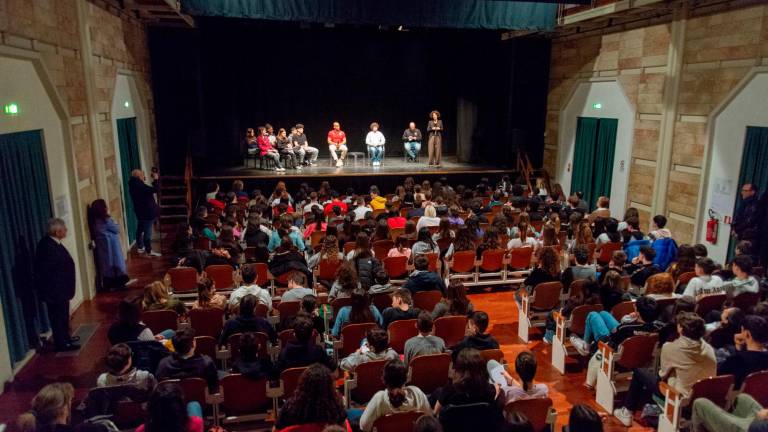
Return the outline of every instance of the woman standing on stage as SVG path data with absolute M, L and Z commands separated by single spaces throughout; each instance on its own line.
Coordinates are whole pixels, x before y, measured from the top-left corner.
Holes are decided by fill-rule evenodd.
M 443 125 L 442 120 L 440 120 L 440 113 L 435 110 L 430 113 L 430 119 L 427 126 L 428 136 L 428 166 L 440 166 Z

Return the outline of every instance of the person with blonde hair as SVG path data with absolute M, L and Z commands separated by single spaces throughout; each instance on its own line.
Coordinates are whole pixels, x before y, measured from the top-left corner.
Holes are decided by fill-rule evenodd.
M 38 392 L 32 400 L 30 410 L 18 416 L 17 421 L 17 427 L 20 432 L 67 431 L 74 430 L 69 424 L 71 413 L 71 407 L 74 396 L 74 389 L 72 385 L 68 383 L 57 382 L 46 385 Z
M 436 209 L 432 204 L 425 206 L 424 212 L 424 216 L 420 217 L 417 223 L 416 228 L 417 233 L 421 228 L 434 226 L 438 227 L 440 223 L 440 219 L 437 215 Z
M 144 310 L 171 310 L 175 311 L 180 315 L 186 314 L 186 308 L 183 303 L 169 295 L 168 289 L 163 281 L 157 280 L 145 286 L 142 302 L 142 306 Z

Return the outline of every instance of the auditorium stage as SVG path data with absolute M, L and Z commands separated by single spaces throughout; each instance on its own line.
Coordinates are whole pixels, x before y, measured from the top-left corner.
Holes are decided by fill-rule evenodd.
M 453 157 L 443 158 L 441 167 L 431 167 L 426 164 L 426 157 L 418 163 L 406 163 L 400 155 L 383 160 L 382 166 L 376 167 L 365 165 L 361 158 L 355 166 L 351 159 L 341 169 L 331 165 L 328 158 L 320 158 L 315 166 L 296 170 L 288 169 L 284 172 L 261 170 L 251 162 L 247 168 L 243 166 L 212 169 L 204 173 L 196 174 L 193 179 L 199 189 L 210 182 L 218 182 L 225 190 L 231 182 L 238 179 L 244 181 L 246 190 L 270 190 L 279 181 L 284 181 L 290 190 L 305 182 L 316 188 L 321 181 L 329 181 L 333 188 L 341 192 L 350 187 L 362 191 L 374 184 L 389 193 L 407 177 L 412 176 L 418 183 L 427 180 L 434 182 L 446 176 L 452 186 L 460 184 L 474 187 L 483 177 L 487 177 L 494 183 L 498 182 L 503 174 L 512 174 L 514 170 L 482 164 L 460 163 Z

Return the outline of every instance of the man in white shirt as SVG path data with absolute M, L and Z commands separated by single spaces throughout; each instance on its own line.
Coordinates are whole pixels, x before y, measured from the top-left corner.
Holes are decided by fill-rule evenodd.
M 359 196 L 356 201 L 356 207 L 353 211 L 355 217 L 355 221 L 358 221 L 364 219 L 366 214 L 373 211 L 370 206 L 366 205 L 365 200 L 363 196 Z
M 255 296 L 258 298 L 259 302 L 267 306 L 270 311 L 272 308 L 272 298 L 269 291 L 258 286 L 255 282 L 257 275 L 253 266 L 247 265 L 243 265 L 241 272 L 241 276 L 244 284 L 232 292 L 228 302 L 230 309 L 238 307 L 242 298 L 250 294 Z
M 382 157 L 384 152 L 385 137 L 379 130 L 379 125 L 376 121 L 370 124 L 370 131 L 366 137 L 366 142 L 371 158 L 373 166 L 380 166 Z
M 696 277 L 692 278 L 687 285 L 683 295 L 692 297 L 697 299 L 703 296 L 724 293 L 725 289 L 723 281 L 720 277 L 712 274 L 716 268 L 713 260 L 707 257 L 703 257 L 698 259 L 695 266 Z
M 281 298 L 281 302 L 301 301 L 305 295 L 313 295 L 315 294 L 313 290 L 305 287 L 306 283 L 306 277 L 303 273 L 296 271 L 290 273 L 287 281 L 288 285 L 288 290 L 284 292 Z
M 310 202 L 303 207 L 303 213 L 308 213 L 312 212 L 312 209 L 316 207 L 323 209 L 323 207 L 318 201 L 318 197 L 317 192 L 313 191 L 312 193 L 311 191 L 309 198 L 310 198 Z

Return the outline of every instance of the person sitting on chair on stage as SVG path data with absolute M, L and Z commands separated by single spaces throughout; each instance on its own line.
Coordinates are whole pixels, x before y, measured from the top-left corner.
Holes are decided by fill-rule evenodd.
M 287 135 L 285 128 L 280 128 L 277 135 L 276 140 L 276 146 L 278 150 L 281 157 L 287 157 L 289 162 L 287 165 L 294 169 L 300 170 L 302 166 L 297 163 L 297 156 L 292 145 L 291 140 Z
M 376 121 L 370 124 L 370 131 L 366 137 L 366 142 L 373 166 L 380 166 L 384 151 L 385 137 L 379 130 L 379 125 Z
M 265 158 L 270 159 L 274 162 L 275 166 L 275 171 L 281 172 L 286 170 L 281 165 L 279 154 L 277 150 L 273 147 L 269 140 L 269 136 L 267 130 L 263 125 L 257 128 L 259 132 L 257 140 L 260 151 L 260 155 Z
M 407 160 L 410 162 L 415 162 L 419 151 L 421 150 L 422 135 L 421 131 L 417 128 L 415 122 L 410 122 L 408 128 L 403 132 L 402 138 L 407 156 Z
M 340 122 L 333 122 L 332 126 L 332 130 L 328 132 L 327 141 L 331 155 L 337 167 L 342 167 L 344 164 L 344 160 L 346 156 L 348 149 L 346 145 L 347 141 L 345 132 L 340 129 Z M 336 151 L 341 151 L 340 157 L 337 157 Z
M 318 157 L 319 152 L 318 148 L 310 147 L 306 136 L 304 133 L 304 125 L 299 123 L 295 126 L 296 132 L 291 134 L 291 140 L 294 150 L 298 157 L 300 163 L 309 166 L 314 165 Z M 308 156 L 309 160 L 306 160 Z

